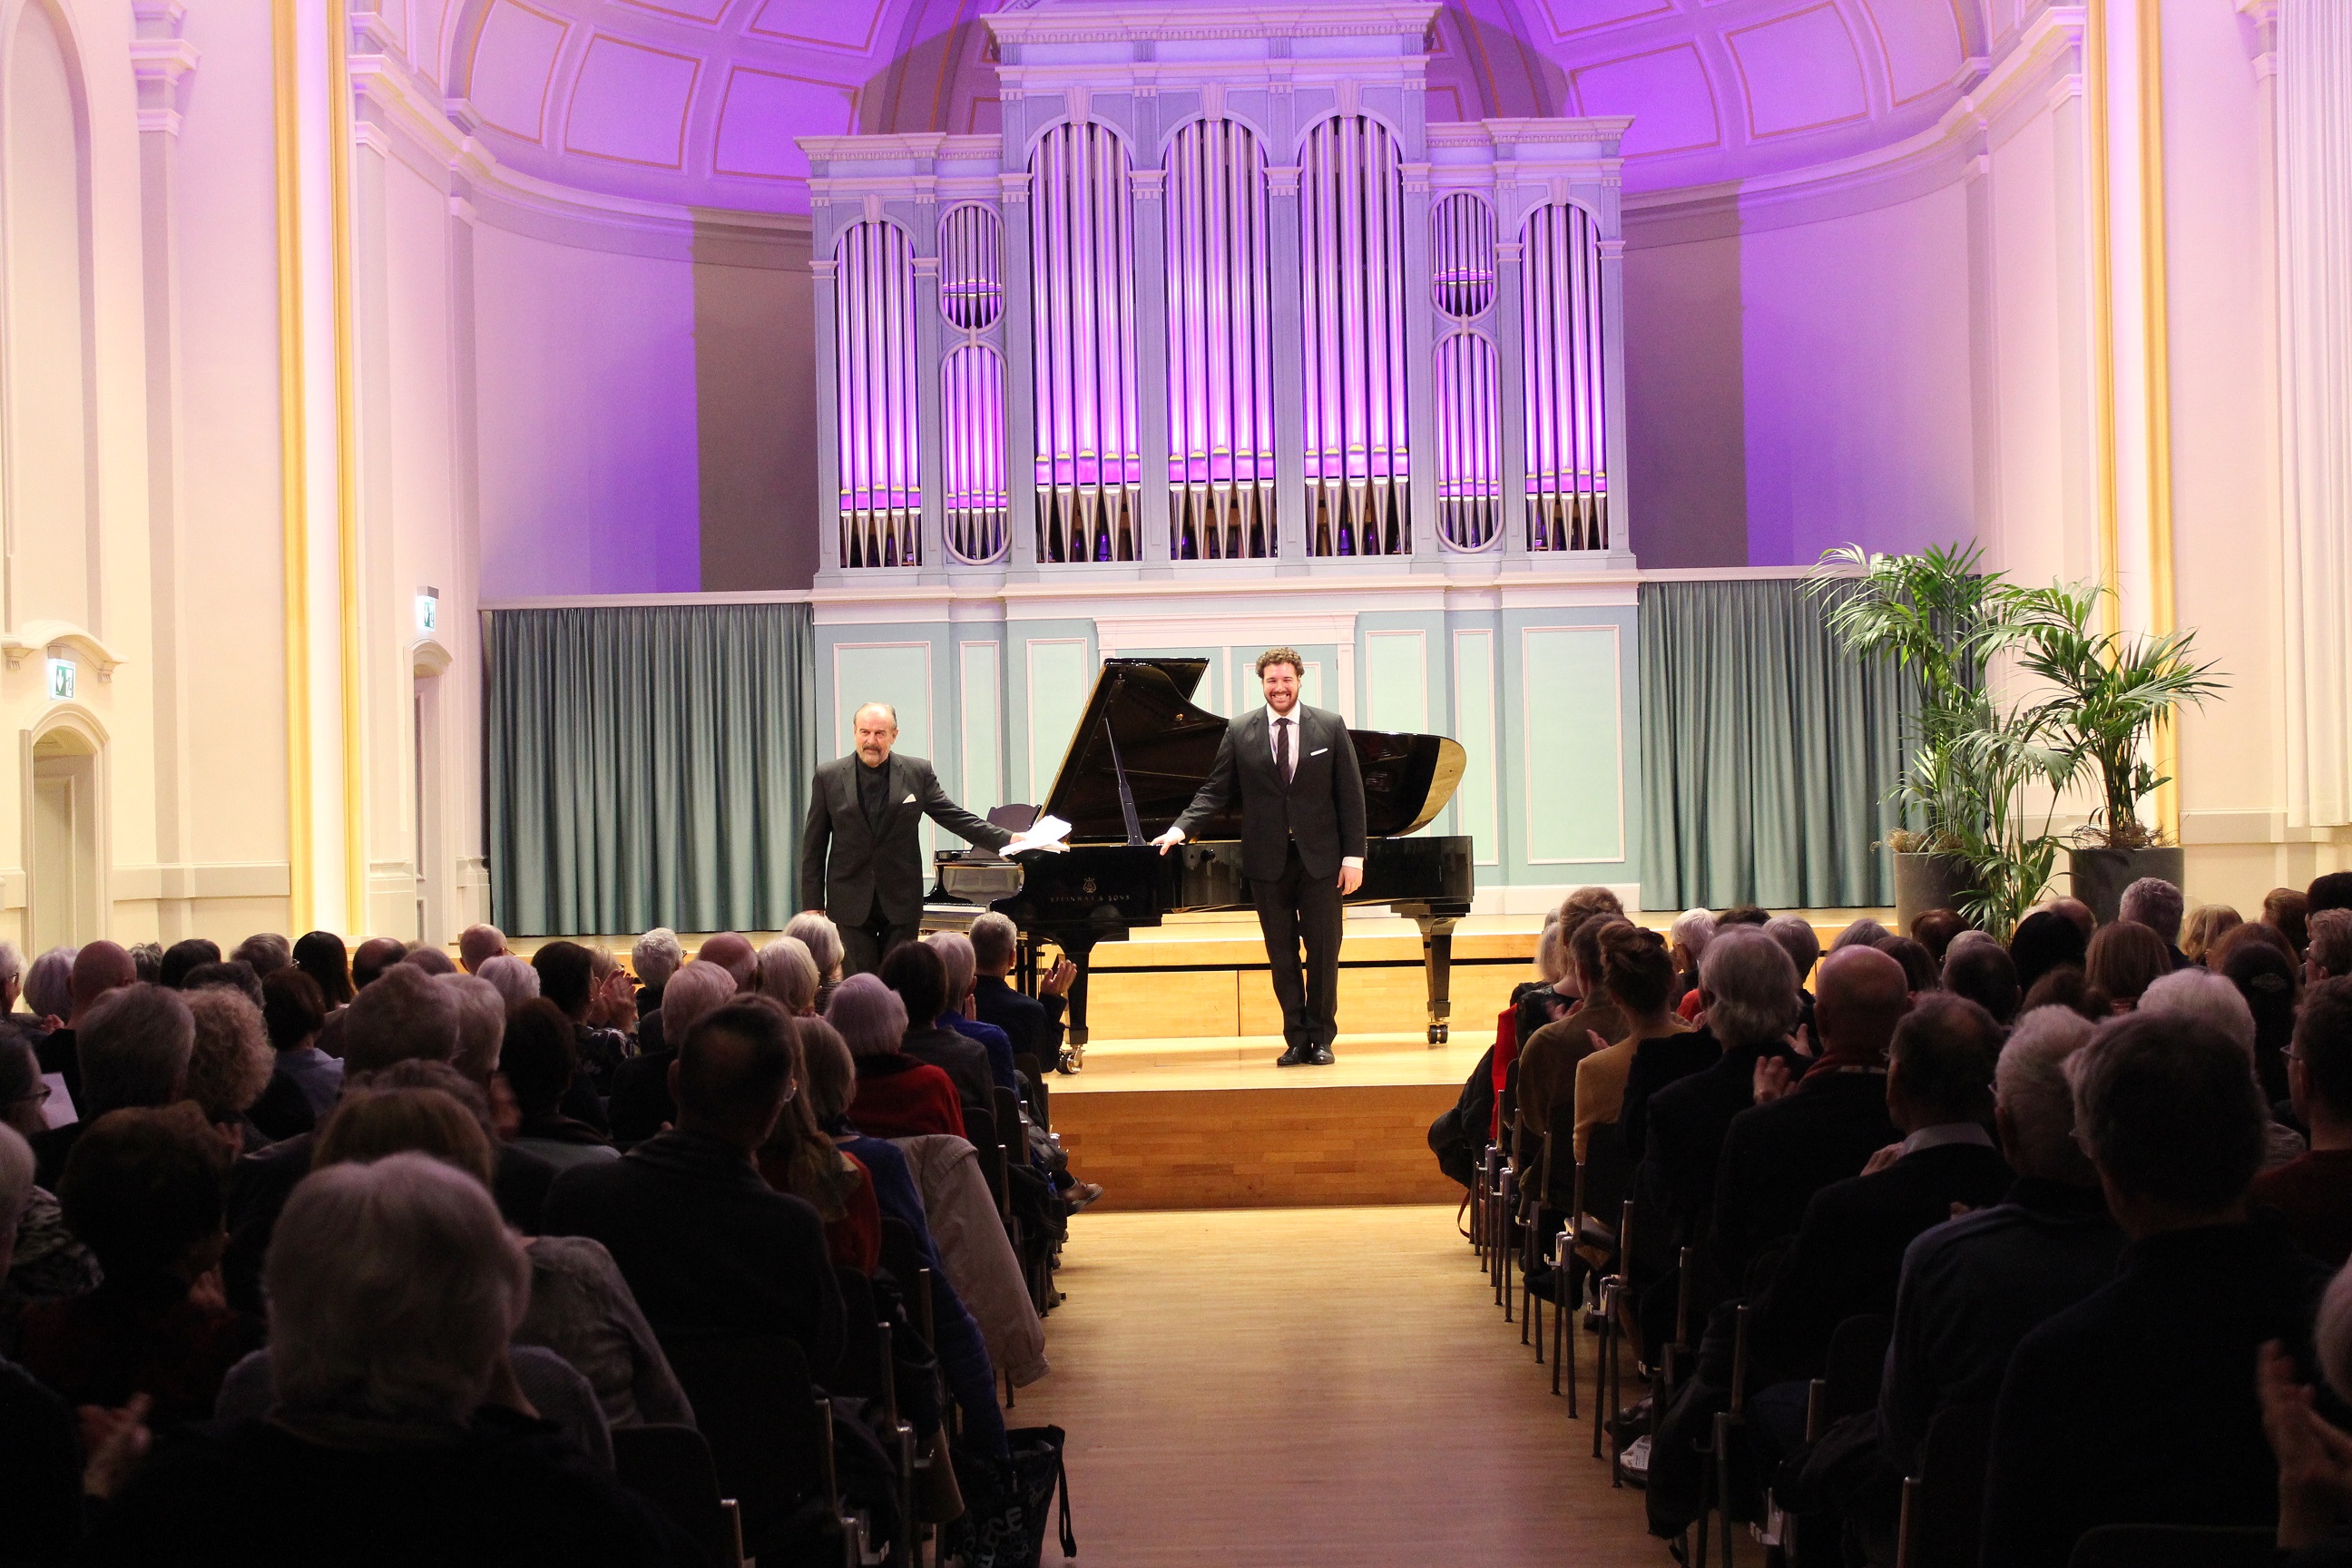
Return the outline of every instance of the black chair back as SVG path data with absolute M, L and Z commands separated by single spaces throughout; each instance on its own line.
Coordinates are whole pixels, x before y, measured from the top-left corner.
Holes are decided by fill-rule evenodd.
M 614 1428 L 612 1435 L 616 1477 L 621 1484 L 653 1504 L 702 1548 L 706 1559 L 716 1568 L 740 1568 L 741 1545 L 734 1515 L 722 1493 L 712 1453 L 706 1440 L 695 1427 L 670 1424 Z
M 1585 1212 L 1607 1223 L 1614 1219 L 1630 1194 L 1632 1168 L 1619 1125 L 1614 1121 L 1595 1125 L 1589 1135 L 1585 1161 Z
M 1860 1315 L 1842 1321 L 1832 1332 L 1824 1363 L 1822 1417 L 1823 1426 L 1876 1405 L 1892 1322 L 1884 1315 Z
M 854 1398 L 880 1398 L 885 1392 L 887 1373 L 876 1329 L 880 1317 L 871 1279 L 853 1268 L 837 1264 L 834 1267 L 842 1300 L 845 1331 L 844 1347 L 825 1387 L 830 1394 Z
M 790 1513 L 803 1499 L 821 1494 L 830 1460 L 830 1445 L 803 1351 L 795 1342 L 782 1336 L 679 1338 L 662 1346 L 696 1414 L 698 1428 L 709 1446 L 721 1494 L 736 1499 L 743 1511 L 746 1538 L 757 1541 L 766 1526 Z
M 2277 1559 L 2273 1531 L 2267 1527 L 2116 1524 L 2095 1528 L 2077 1541 L 2068 1568 L 2267 1568 Z
M 1903 1568 L 1976 1568 L 1979 1559 L 1981 1520 L 1992 1420 L 1990 1405 L 1948 1405 L 1933 1418 L 1919 1458 L 1916 1474 L 1906 1479 L 1901 1516 Z

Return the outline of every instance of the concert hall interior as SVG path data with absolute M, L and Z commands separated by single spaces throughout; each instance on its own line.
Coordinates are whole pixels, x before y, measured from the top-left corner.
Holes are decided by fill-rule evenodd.
M 265 1512 L 285 1552 L 331 1558 L 342 1521 L 269 1501 L 289 1475 L 385 1477 L 296 1420 L 226 1438 L 198 1421 L 293 1408 L 302 1297 L 343 1289 L 267 1249 L 279 1222 L 386 1258 L 465 1256 L 460 1212 L 530 1238 L 538 1306 L 454 1415 L 479 1477 L 541 1415 L 571 1441 L 504 1524 L 474 1479 L 399 1554 L 463 1556 L 448 1530 L 521 1561 L 1036 1562 L 1076 1537 L 1107 1563 L 1896 1562 L 2105 1564 L 2097 1525 L 2235 1528 L 2350 1563 L 2352 1447 L 2299 1446 L 2291 1379 L 2352 1378 L 2352 1282 L 2333 1318 L 2299 1265 L 2352 1253 L 2352 0 L 0 0 L 0 1236 L 19 1206 L 0 1321 L 0 1427 L 55 1433 L 89 1468 L 30 1562 L 121 1561 Z M 2253 1020 L 2265 1174 L 2206 1216 L 2324 1215 L 2276 1258 L 2242 1237 L 2173 1258 L 2189 1327 L 2145 1332 L 2228 1389 L 2123 1396 L 2048 1347 L 2105 1294 L 2035 1309 L 1931 1441 L 1928 1393 L 1902 1382 L 1904 1257 L 1813 1258 L 1815 1197 L 1964 1148 L 2132 1238 L 2113 1292 L 2164 1230 L 2092 1100 L 2166 1014 L 2189 1023 L 2145 1069 L 2188 1103 L 2197 1046 Z M 104 1205 L 184 1156 L 202 1232 L 150 1271 L 209 1339 L 121 1338 Z M 831 1479 L 779 1486 L 744 1391 L 803 1380 L 860 1429 Z M 2097 1468 L 2122 1409 L 2246 1454 L 2150 1493 Z M 815 1272 L 748 1315 L 698 1293 L 698 1264 L 803 1243 Z M 1739 1127 L 1865 1077 L 1860 1119 L 1745 1169 Z M 1801 1463 L 1877 1400 L 1894 1333 L 1865 1479 Z M 1969 1091 L 1902 1088 L 1963 1047 L 1979 1004 L 1994 1016 Z M 2000 1379 L 2010 1351 L 2050 1371 L 2031 1446 Z M 593 1295 L 636 1382 L 562 1341 Z M 2022 1201 L 2004 1183 L 1936 1189 L 1935 1218 Z M 1778 950 L 1796 981 L 1788 1018 L 1749 997 Z M 1900 1026 L 1852 1022 L 1899 965 Z M 530 1512 L 574 1481 L 589 1501 L 541 1534 Z M 173 1107 L 193 1099 L 217 1137 L 192 1155 Z

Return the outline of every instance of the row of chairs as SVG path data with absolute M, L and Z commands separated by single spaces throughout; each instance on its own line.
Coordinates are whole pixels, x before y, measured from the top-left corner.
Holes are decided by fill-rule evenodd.
M 1570 1420 L 1579 1420 L 1576 1342 L 1580 1331 L 1596 1333 L 1591 1457 L 1609 1459 L 1612 1487 L 1643 1484 L 1660 1422 L 1692 1370 L 1696 1349 L 1693 1292 L 1700 1264 L 1687 1247 L 1677 1250 L 1674 1337 L 1654 1356 L 1645 1356 L 1629 1261 L 1638 1218 L 1630 1161 L 1614 1123 L 1592 1129 L 1584 1158 L 1574 1157 L 1570 1113 L 1556 1112 L 1532 1157 L 1516 1161 L 1509 1147 L 1517 1086 L 1507 1083 L 1499 1102 L 1503 1138 L 1486 1147 L 1467 1203 L 1469 1237 L 1507 1323 L 1515 1318 L 1539 1366 L 1547 1360 L 1543 1315 L 1548 1296 L 1554 1303 L 1549 1359 L 1553 1394 L 1566 1393 Z M 1834 1521 L 1793 1514 L 1757 1468 L 1748 1419 L 1749 1304 L 1735 1302 L 1730 1403 L 1712 1422 L 1706 1507 L 1676 1550 L 1681 1563 L 1736 1568 L 1742 1536 L 1761 1549 L 1767 1568 L 1805 1568 L 1844 1561 L 1839 1541 L 1811 1542 L 1805 1530 Z M 1894 1548 L 1896 1568 L 1975 1568 L 1992 1417 L 1989 1406 L 1963 1405 L 1944 1409 L 1932 1423 L 1916 1466 L 1903 1479 Z M 2269 1531 L 2117 1524 L 2087 1533 L 2074 1551 L 2069 1568 L 2264 1568 L 2273 1558 Z M 1804 1434 L 1809 1446 L 1836 1422 L 1876 1406 L 1892 1323 L 1883 1316 L 1860 1316 L 1836 1326 L 1821 1375 L 1808 1384 Z M 1639 1399 L 1629 1407 L 1624 1384 L 1629 1337 Z

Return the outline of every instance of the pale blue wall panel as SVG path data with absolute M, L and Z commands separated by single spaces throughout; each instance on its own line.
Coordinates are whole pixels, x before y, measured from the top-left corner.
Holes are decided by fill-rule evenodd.
M 1524 753 L 1527 859 L 1533 865 L 1622 862 L 1627 858 L 1623 802 L 1624 735 L 1622 721 L 1622 651 L 1619 627 L 1602 626 L 1526 627 L 1521 633 Z

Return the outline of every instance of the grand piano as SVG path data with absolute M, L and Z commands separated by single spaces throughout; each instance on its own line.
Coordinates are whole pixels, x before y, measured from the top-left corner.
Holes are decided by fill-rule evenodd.
M 1241 865 L 1238 803 L 1164 858 L 1149 842 L 1181 815 L 1212 766 L 1228 722 L 1190 700 L 1208 666 L 1200 658 L 1107 658 L 1041 812 L 1071 823 L 1066 852 L 1031 851 L 1011 860 L 977 849 L 938 853 L 933 899 L 974 910 L 982 904 L 1013 919 L 1022 933 L 1022 977 L 1034 985 L 1040 946 L 1057 947 L 1076 963 L 1062 1070 L 1076 1070 L 1087 1041 L 1087 987 L 1093 949 L 1176 913 L 1254 908 Z M 1464 772 L 1465 752 L 1452 738 L 1352 730 L 1366 791 L 1368 842 L 1363 882 L 1346 903 L 1386 906 L 1414 920 L 1422 931 L 1430 1044 L 1447 1039 L 1452 931 L 1471 906 L 1474 889 L 1473 841 L 1465 836 L 1411 837 L 1445 806 Z

